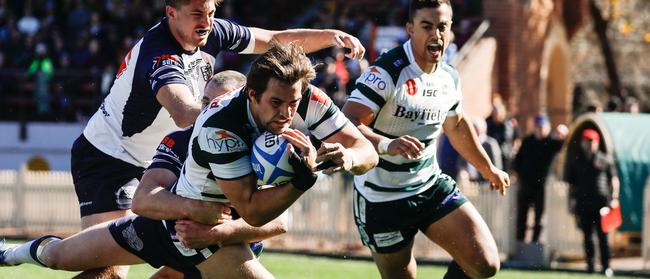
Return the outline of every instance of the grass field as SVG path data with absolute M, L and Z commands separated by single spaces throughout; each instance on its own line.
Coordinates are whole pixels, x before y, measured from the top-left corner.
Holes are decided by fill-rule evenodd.
M 274 253 L 264 253 L 261 259 L 263 264 L 279 279 L 303 279 L 307 278 L 322 279 L 367 279 L 380 278 L 373 262 L 365 261 L 326 258 Z M 31 265 L 22 265 L 15 267 L 0 267 L 0 279 L 18 278 L 23 279 L 39 279 L 43 278 L 54 279 L 71 278 L 75 273 L 71 272 L 53 271 Z M 604 276 L 575 273 L 551 272 L 542 271 L 538 272 L 513 270 L 505 270 L 500 271 L 495 278 L 512 279 L 550 279 L 565 278 L 569 279 L 590 278 L 605 278 Z M 422 265 L 418 269 L 418 278 L 442 278 L 446 268 L 442 266 Z M 155 270 L 147 265 L 138 265 L 132 267 L 128 278 L 148 278 Z M 615 277 L 619 278 L 632 278 L 630 277 Z

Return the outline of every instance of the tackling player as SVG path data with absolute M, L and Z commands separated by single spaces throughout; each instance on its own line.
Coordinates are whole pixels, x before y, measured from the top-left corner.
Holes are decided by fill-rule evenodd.
M 274 31 L 242 26 L 226 20 L 214 18 L 216 6 L 221 0 L 165 0 L 165 17 L 145 34 L 128 53 L 122 62 L 110 92 L 73 145 L 71 152 L 71 170 L 80 208 L 82 229 L 90 226 L 130 214 L 132 196 L 145 168 L 154 154 L 155 148 L 162 137 L 173 130 L 186 127 L 193 123 L 201 109 L 198 99 L 212 74 L 215 57 L 222 49 L 242 53 L 261 53 L 268 49 L 271 42 L 285 43 L 296 41 L 308 52 L 335 45 L 343 46 L 352 49 L 350 57 L 359 58 L 363 57 L 364 49 L 356 38 L 338 30 L 320 30 L 298 29 Z M 109 272 L 105 276 L 126 276 L 126 268 L 110 270 L 99 270 L 91 273 Z
M 373 144 L 380 155 L 378 166 L 364 175 L 355 177 L 354 216 L 363 243 L 371 249 L 374 260 L 383 278 L 416 278 L 416 263 L 412 253 L 413 239 L 419 229 L 431 240 L 449 252 L 453 259 L 444 278 L 478 278 L 491 277 L 498 271 L 500 264 L 496 244 L 487 226 L 475 208 L 459 191 L 454 180 L 440 171 L 436 159 L 436 139 L 443 129 L 456 150 L 490 182 L 492 187 L 504 193 L 509 184 L 509 175 L 495 167 L 479 143 L 471 125 L 463 115 L 461 89 L 458 72 L 441 60 L 448 44 L 452 17 L 451 3 L 447 0 L 411 0 L 408 20 L 406 27 L 410 40 L 382 55 L 357 81 L 356 87 L 342 110 L 346 115 Z

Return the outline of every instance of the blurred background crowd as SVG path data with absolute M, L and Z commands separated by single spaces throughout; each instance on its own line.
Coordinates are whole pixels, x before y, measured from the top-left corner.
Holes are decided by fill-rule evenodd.
M 99 1 L 77 0 L 37 0 L 15 1 L 0 0 L 0 99 L 0 120 L 82 122 L 92 115 L 104 96 L 109 93 L 116 71 L 125 55 L 144 33 L 164 16 L 164 0 L 107 0 Z M 357 36 L 368 49 L 367 61 L 347 60 L 340 49 L 328 49 L 312 55 L 313 60 L 319 65 L 316 84 L 324 88 L 338 104 L 344 102 L 353 82 L 361 72 L 379 53 L 373 47 L 376 26 L 396 27 L 398 40 L 403 41 L 407 38 L 402 29 L 407 14 L 406 1 L 344 1 L 340 0 L 320 1 L 255 1 L 225 1 L 217 11 L 217 17 L 228 19 L 247 26 L 258 26 L 270 29 L 284 29 L 292 27 L 337 28 Z M 455 1 L 455 28 L 457 41 L 464 41 L 480 20 L 481 0 Z M 233 69 L 246 73 L 246 66 L 253 58 L 232 53 L 224 53 L 219 57 L 215 70 Z M 381 49 L 393 47 L 393 42 Z

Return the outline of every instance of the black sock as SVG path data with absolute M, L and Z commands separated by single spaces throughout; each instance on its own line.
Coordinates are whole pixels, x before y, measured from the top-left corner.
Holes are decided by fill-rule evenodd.
M 443 278 L 444 279 L 472 279 L 468 276 L 467 276 L 460 266 L 454 261 L 453 261 L 448 265 L 448 269 L 446 273 Z

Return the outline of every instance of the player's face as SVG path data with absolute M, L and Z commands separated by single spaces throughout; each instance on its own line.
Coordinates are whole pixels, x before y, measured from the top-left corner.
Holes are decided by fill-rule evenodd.
M 249 95 L 253 101 L 251 103 L 251 109 L 258 126 L 274 134 L 279 134 L 288 129 L 297 110 L 298 105 L 302 97 L 302 83 L 299 81 L 293 84 L 286 84 L 272 77 L 268 82 L 266 89 L 257 100 L 250 90 Z
M 216 8 L 215 5 L 214 0 L 192 0 L 187 4 L 182 6 L 178 9 L 167 6 L 167 12 L 170 22 L 170 27 L 174 29 L 182 47 L 187 50 L 193 50 L 197 47 L 201 47 L 205 45 L 213 25 L 213 19 Z
M 430 71 L 442 59 L 444 50 L 448 46 L 451 37 L 450 33 L 452 21 L 452 15 L 451 8 L 445 4 L 437 8 L 425 8 L 417 10 L 414 15 L 413 21 L 406 24 L 407 33 L 409 34 L 415 59 L 419 66 L 425 71 Z

